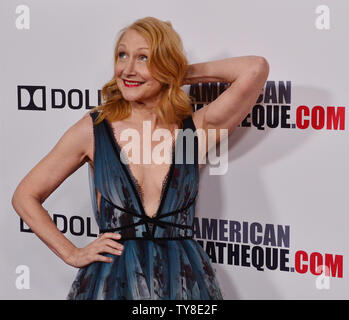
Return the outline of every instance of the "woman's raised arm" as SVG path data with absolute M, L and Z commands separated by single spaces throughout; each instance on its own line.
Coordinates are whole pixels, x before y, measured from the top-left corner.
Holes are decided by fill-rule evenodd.
M 193 114 L 193 119 L 196 126 L 205 130 L 212 129 L 228 129 L 229 133 L 244 119 L 255 103 L 267 79 L 269 72 L 269 65 L 266 59 L 260 56 L 244 56 L 240 57 L 236 57 L 220 60 L 189 65 L 185 79 L 183 84 L 188 84 L 210 82 L 227 82 L 231 84 L 224 92 L 213 101 Z

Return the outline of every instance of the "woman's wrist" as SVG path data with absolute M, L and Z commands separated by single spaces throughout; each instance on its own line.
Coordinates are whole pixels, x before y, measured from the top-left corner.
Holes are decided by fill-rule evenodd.
M 64 262 L 69 265 L 74 266 L 75 264 L 75 257 L 77 252 L 79 248 L 75 247 L 70 248 L 69 252 L 68 250 L 65 255 L 61 257 Z
M 51 248 L 56 254 L 59 258 L 60 258 L 67 264 L 72 265 L 72 261 L 74 260 L 74 257 L 78 249 L 75 245 L 66 238 L 64 240 L 65 243 L 61 245 L 59 249 L 55 249 Z

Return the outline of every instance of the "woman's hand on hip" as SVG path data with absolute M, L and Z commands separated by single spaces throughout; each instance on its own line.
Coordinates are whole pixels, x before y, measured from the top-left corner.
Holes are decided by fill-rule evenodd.
M 122 244 L 117 242 L 116 240 L 120 240 L 121 236 L 120 234 L 116 234 L 111 232 L 107 232 L 99 235 L 98 238 L 83 248 L 75 248 L 74 250 L 67 260 L 66 263 L 74 267 L 79 268 L 86 266 L 94 262 L 105 262 L 109 263 L 113 261 L 113 258 L 102 255 L 102 253 L 107 253 L 115 255 L 121 255 L 124 247 Z

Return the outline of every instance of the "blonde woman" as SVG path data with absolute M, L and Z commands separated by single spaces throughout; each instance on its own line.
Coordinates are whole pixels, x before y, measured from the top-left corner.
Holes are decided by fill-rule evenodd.
M 227 129 L 229 133 L 242 121 L 256 101 L 268 75 L 269 67 L 265 58 L 258 56 L 233 57 L 227 59 L 189 65 L 183 52 L 181 40 L 169 22 L 165 22 L 152 17 L 146 17 L 135 22 L 122 30 L 115 47 L 115 72 L 112 79 L 102 89 L 103 103 L 87 114 L 67 131 L 52 150 L 33 168 L 17 187 L 12 199 L 13 207 L 26 223 L 46 245 L 66 263 L 79 269 L 66 299 L 222 299 L 220 288 L 208 257 L 197 241 L 193 239 L 193 222 L 199 182 L 199 163 L 210 147 L 202 134 L 195 138 L 193 147 L 194 161 L 186 161 L 189 153 L 184 153 L 184 162 L 176 163 L 174 154 L 184 146 L 179 142 L 180 129 L 205 132 L 211 129 Z M 88 166 L 94 214 L 100 230 L 100 236 L 84 248 L 78 248 L 59 231 L 41 204 L 62 182 L 86 162 Z M 189 98 L 181 89 L 182 85 L 214 81 L 232 83 L 219 97 L 196 112 L 192 111 Z M 127 152 L 124 132 L 139 133 L 138 145 L 141 162 L 124 161 L 130 156 Z M 150 154 L 164 142 L 170 162 L 145 161 L 144 150 Z M 168 130 L 162 141 L 145 139 L 145 127 L 153 133 L 159 129 Z M 221 137 L 218 133 L 215 143 L 219 142 Z

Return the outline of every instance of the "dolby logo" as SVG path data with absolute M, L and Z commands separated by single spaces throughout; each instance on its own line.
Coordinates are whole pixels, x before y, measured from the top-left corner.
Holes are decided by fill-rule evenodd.
M 95 106 L 90 104 L 91 99 L 90 94 L 90 90 L 86 89 L 85 90 L 73 89 L 68 90 L 60 89 L 48 89 L 47 91 L 45 86 L 18 85 L 17 88 L 18 110 L 41 111 L 45 111 L 48 106 L 54 109 L 63 109 L 67 107 L 74 110 L 85 109 L 91 109 L 101 104 L 101 90 L 98 90 L 96 94 L 91 98 L 96 102 Z M 47 99 L 49 101 L 47 105 Z
M 43 86 L 18 86 L 17 89 L 18 105 L 18 109 L 21 110 L 46 110 L 46 88 Z

